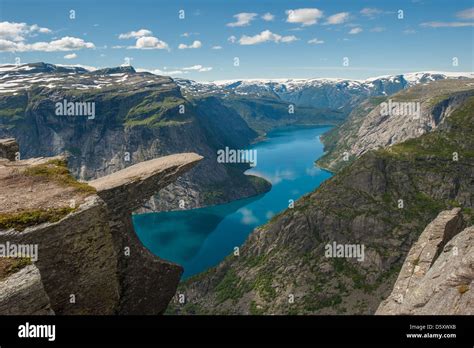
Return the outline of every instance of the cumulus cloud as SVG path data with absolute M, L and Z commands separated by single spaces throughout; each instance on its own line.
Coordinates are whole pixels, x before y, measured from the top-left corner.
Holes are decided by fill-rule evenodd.
M 323 40 L 319 40 L 316 38 L 314 38 L 308 41 L 309 44 L 323 44 L 324 42 Z
M 287 10 L 286 13 L 288 17 L 286 21 L 290 23 L 300 23 L 304 26 L 315 25 L 323 16 L 323 12 L 316 8 L 300 8 L 302 9 Z
M 213 48 L 211 49 L 215 50 L 219 50 L 222 49 L 222 46 L 216 45 L 211 47 Z
M 451 28 L 460 27 L 470 27 L 474 26 L 474 22 L 426 22 L 420 24 L 421 26 L 426 27 L 438 28 L 445 27 L 453 27 Z
M 52 52 L 55 51 L 67 51 L 85 49 L 92 49 L 96 46 L 91 42 L 86 42 L 82 39 L 73 37 L 64 37 L 60 39 L 47 42 L 37 42 L 29 44 L 22 42 L 16 42 L 0 39 L 0 51 L 8 51 L 12 52 L 15 51 L 19 52 L 36 51 Z
M 178 49 L 195 49 L 203 47 L 201 41 L 197 40 L 195 40 L 191 45 L 181 44 L 179 44 Z
M 349 32 L 349 34 L 353 35 L 361 33 L 363 30 L 359 27 L 358 27 L 351 29 Z
M 70 54 L 66 54 L 64 57 L 64 59 L 73 59 L 77 58 L 77 54 L 76 53 L 72 53 Z
M 341 24 L 349 20 L 349 12 L 342 12 L 329 16 L 324 24 L 329 25 Z
M 20 23 L 4 21 L 5 22 L 0 22 L 0 39 L 16 42 L 24 41 L 27 36 L 32 36 L 36 34 L 36 33 L 47 34 L 51 33 L 51 30 L 47 28 L 41 27 L 35 24 L 31 25 L 24 23 Z
M 135 46 L 130 46 L 127 48 L 132 49 L 164 49 L 169 50 L 169 47 L 167 43 L 155 37 L 151 36 L 144 36 L 146 37 L 141 37 L 137 39 Z
M 145 29 L 141 29 L 137 31 L 126 32 L 128 33 L 123 33 L 119 35 L 119 39 L 127 39 L 136 38 L 136 39 L 147 36 L 151 36 L 152 34 L 153 33 L 149 30 Z
M 152 31 L 145 29 L 140 29 L 140 30 L 123 33 L 119 35 L 119 39 L 136 39 L 135 45 L 126 47 L 129 49 L 142 49 L 146 50 L 157 49 L 162 49 L 169 50 L 169 45 L 165 42 L 156 37 L 152 36 Z M 113 46 L 113 48 L 125 48 L 122 46 Z
M 280 42 L 285 43 L 289 43 L 298 39 L 293 35 L 289 36 L 282 36 L 278 34 L 273 33 L 268 30 L 266 30 L 254 36 L 249 36 L 243 35 L 239 40 L 239 45 L 253 45 L 271 41 L 271 42 L 280 43 Z
M 275 17 L 274 15 L 268 12 L 264 14 L 261 18 L 265 21 L 273 21 Z
M 472 7 L 456 13 L 456 17 L 460 18 L 461 19 L 474 19 L 474 7 Z
M 239 13 L 233 16 L 236 20 L 235 22 L 227 23 L 227 26 L 232 27 L 241 27 L 250 25 L 251 20 L 252 21 L 257 17 L 257 13 L 248 13 L 242 12 L 244 13 Z
M 237 38 L 233 35 L 231 36 L 226 40 L 231 43 L 235 43 L 237 40 Z

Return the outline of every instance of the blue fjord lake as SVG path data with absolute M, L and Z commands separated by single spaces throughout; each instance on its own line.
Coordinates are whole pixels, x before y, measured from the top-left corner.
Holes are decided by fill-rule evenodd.
M 272 184 L 272 189 L 265 194 L 224 204 L 189 210 L 154 213 L 138 214 L 133 216 L 134 226 L 140 240 L 151 252 L 163 259 L 178 263 L 184 267 L 183 279 L 204 271 L 216 265 L 232 252 L 236 246 L 241 246 L 254 228 L 269 221 L 271 217 L 287 208 L 290 199 L 295 201 L 303 195 L 313 190 L 330 177 L 331 173 L 316 167 L 313 162 L 323 155 L 323 146 L 319 139 L 320 135 L 328 131 L 330 127 L 294 127 L 276 130 L 267 134 L 267 139 L 250 147 L 257 150 L 257 166 L 245 172 L 267 178 Z

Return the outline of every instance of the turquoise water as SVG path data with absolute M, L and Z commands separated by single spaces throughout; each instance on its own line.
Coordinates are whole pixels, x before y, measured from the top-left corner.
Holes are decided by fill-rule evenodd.
M 314 189 L 331 176 L 330 173 L 314 166 L 314 161 L 323 155 L 323 146 L 318 137 L 331 127 L 319 127 L 317 128 L 286 128 L 269 133 L 266 140 L 251 147 L 257 150 L 257 166 L 245 172 L 264 177 L 272 183 L 272 190 L 265 194 L 224 204 L 199 209 L 134 215 L 133 220 L 136 231 L 142 243 L 152 252 L 162 258 L 184 266 L 184 278 L 200 273 L 217 264 L 233 251 L 234 247 L 241 245 L 254 228 L 267 222 L 275 214 L 287 208 L 290 199 L 295 200 Z

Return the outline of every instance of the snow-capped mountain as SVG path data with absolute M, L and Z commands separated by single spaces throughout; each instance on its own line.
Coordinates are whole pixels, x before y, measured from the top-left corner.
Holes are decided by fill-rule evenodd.
M 180 79 L 174 79 L 185 91 L 193 95 L 206 94 L 215 94 L 223 96 L 234 95 L 253 97 L 272 96 L 281 100 L 303 106 L 338 109 L 353 106 L 364 98 L 371 96 L 389 95 L 414 85 L 444 79 L 455 79 L 474 78 L 474 73 L 454 72 L 417 72 L 400 75 L 389 75 L 376 77 L 363 80 L 356 80 L 332 78 L 296 79 L 258 79 L 228 80 L 209 82 L 198 82 L 190 80 Z
M 136 72 L 134 68 L 130 66 L 124 66 L 111 68 L 97 69 L 91 67 L 75 66 L 63 66 L 39 62 L 20 65 L 0 65 L 0 94 L 8 93 L 15 94 L 20 91 L 36 87 L 41 87 L 51 89 L 56 88 L 74 90 L 105 90 L 108 88 L 116 90 L 127 87 L 129 89 L 174 87 L 173 80 L 168 77 L 155 75 L 148 72 Z
M 153 74 L 149 72 L 137 72 L 132 66 L 124 66 L 112 68 L 96 69 L 92 67 L 76 66 L 66 66 L 43 63 L 31 63 L 20 65 L 0 65 L 0 93 L 15 93 L 21 90 L 37 87 L 73 89 L 83 90 L 92 89 L 115 89 L 123 87 L 132 88 L 154 88 L 157 84 L 162 88 L 164 84 L 172 84 L 174 80 L 184 93 L 197 96 L 212 95 L 223 97 L 234 96 L 248 98 L 272 98 L 299 106 L 333 109 L 349 111 L 364 99 L 370 96 L 377 96 L 390 95 L 411 86 L 444 79 L 455 79 L 474 78 L 474 73 L 452 72 L 418 72 L 399 75 L 389 75 L 360 80 L 333 78 L 287 79 L 256 79 L 226 80 L 210 82 L 200 82 L 179 78 L 173 79 Z

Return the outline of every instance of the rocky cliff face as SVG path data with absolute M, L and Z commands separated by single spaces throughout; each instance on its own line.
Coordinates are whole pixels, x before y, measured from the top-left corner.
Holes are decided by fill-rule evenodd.
M 459 314 L 474 314 L 474 298 L 471 290 L 474 279 L 474 227 L 464 228 L 464 223 L 459 207 L 449 211 L 443 211 L 427 226 L 411 249 L 406 258 L 392 292 L 388 298 L 381 303 L 376 313 L 381 315 L 394 314 L 403 314 L 407 315 L 420 314 L 454 315 Z
M 33 265 L 28 265 L 12 275 L 5 279 L 0 281 L 0 313 L 3 315 L 16 315 L 20 314 L 41 315 L 50 315 L 55 313 L 51 308 L 50 299 L 44 289 L 40 273 L 37 267 Z
M 14 138 L 11 138 L 7 139 L 0 139 L 0 158 L 5 158 L 13 162 L 16 158 L 16 156 L 19 151 L 19 147 L 17 143 Z
M 49 298 L 50 308 L 57 314 L 158 314 L 163 312 L 174 293 L 182 272 L 181 267 L 156 257 L 142 246 L 134 232 L 130 214 L 153 194 L 193 167 L 203 157 L 193 154 L 179 154 L 144 162 L 87 184 L 74 181 L 61 158 L 44 158 L 16 161 L 0 160 L 0 180 L 2 187 L 0 194 L 0 246 L 37 246 L 37 259 L 33 260 L 32 255 L 22 255 L 34 261 L 34 269 L 21 268 L 16 264 L 7 268 L 15 270 L 27 269 L 22 273 L 7 271 L 6 278 L 0 282 L 1 313 L 16 314 L 44 313 L 50 310 L 45 299 Z M 37 305 L 29 307 L 25 304 L 35 298 L 39 299 Z M 20 299 L 23 295 L 27 295 L 23 303 Z M 4 263 L 11 259 L 0 259 Z
M 230 255 L 218 266 L 183 283 L 178 291 L 187 297 L 186 305 L 175 301 L 169 313 L 291 314 L 374 314 L 382 300 L 390 294 L 406 255 L 423 230 L 442 210 L 459 206 L 466 221 L 472 225 L 474 161 L 473 117 L 474 97 L 468 97 L 432 132 L 387 148 L 367 152 L 319 187 L 316 191 L 305 196 L 295 203 L 295 207 L 276 216 L 267 224 L 256 229 L 240 249 L 239 256 Z
M 74 176 L 82 180 L 94 179 L 156 157 L 185 152 L 201 153 L 205 159 L 197 166 L 146 206 L 158 210 L 178 209 L 182 199 L 187 209 L 213 203 L 220 203 L 257 194 L 269 189 L 269 185 L 263 180 L 242 174 L 248 167 L 217 163 L 217 150 L 226 147 L 244 149 L 258 136 L 236 112 L 224 106 L 219 99 L 210 97 L 191 101 L 184 98 L 175 82 L 170 78 L 136 71 L 131 67 L 87 71 L 83 69 L 58 67 L 50 64 L 39 63 L 12 67 L 1 72 L 2 82 L 0 86 L 0 137 L 15 137 L 21 148 L 21 158 L 67 154 L 69 167 Z M 57 114 L 57 104 L 71 103 L 90 103 L 83 105 L 94 106 L 94 115 L 74 114 Z M 224 191 L 223 187 L 234 187 Z M 91 111 L 86 108 L 77 111 Z
M 474 79 L 466 79 L 462 80 L 443 80 L 426 84 L 420 84 L 395 94 L 389 97 L 377 97 L 369 99 L 353 110 L 347 121 L 339 127 L 333 129 L 322 137 L 327 153 L 317 162 L 321 166 L 333 171 L 338 170 L 368 151 L 379 148 L 385 148 L 432 131 L 443 124 L 453 111 L 466 101 L 470 96 L 474 95 Z M 389 107 L 393 108 L 387 113 Z

